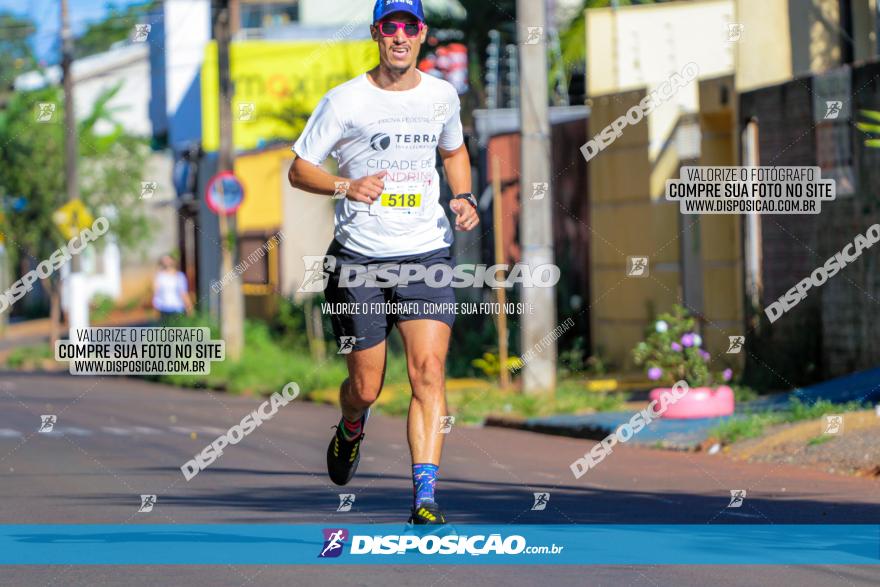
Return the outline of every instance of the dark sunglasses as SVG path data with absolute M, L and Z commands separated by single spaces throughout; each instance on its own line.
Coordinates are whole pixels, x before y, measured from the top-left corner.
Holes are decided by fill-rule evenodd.
M 413 23 L 409 23 L 387 20 L 377 22 L 377 27 L 382 36 L 387 37 L 392 37 L 402 28 L 403 28 L 405 35 L 410 38 L 418 37 L 425 25 L 421 22 Z

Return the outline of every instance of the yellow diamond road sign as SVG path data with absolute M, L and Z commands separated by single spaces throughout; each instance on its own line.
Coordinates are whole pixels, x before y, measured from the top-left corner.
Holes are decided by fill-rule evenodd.
M 53 221 L 66 239 L 71 239 L 84 229 L 90 227 L 94 221 L 94 219 L 81 200 L 76 199 L 70 201 L 57 209 L 52 216 Z

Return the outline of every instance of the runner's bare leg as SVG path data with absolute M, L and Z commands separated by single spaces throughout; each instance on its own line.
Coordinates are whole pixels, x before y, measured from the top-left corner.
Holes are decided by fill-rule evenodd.
M 352 423 L 361 418 L 368 407 L 375 402 L 381 391 L 384 381 L 386 366 L 386 344 L 384 341 L 367 349 L 352 352 L 346 356 L 349 373 L 349 377 L 340 385 L 340 403 L 343 416 Z
M 403 338 L 409 378 L 413 391 L 408 418 L 408 438 L 413 464 L 424 463 L 440 464 L 444 434 L 439 434 L 440 418 L 446 415 L 445 376 L 445 364 L 451 332 L 450 326 L 435 320 L 411 320 L 398 323 L 398 328 Z

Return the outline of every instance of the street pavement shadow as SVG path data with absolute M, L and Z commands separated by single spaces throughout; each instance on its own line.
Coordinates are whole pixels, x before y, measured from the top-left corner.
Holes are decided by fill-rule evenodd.
M 690 493 L 611 490 L 584 485 L 528 486 L 511 482 L 495 482 L 442 476 L 439 483 L 437 497 L 448 517 L 458 523 L 539 524 L 880 524 L 880 503 L 856 503 L 825 501 L 799 496 L 797 491 L 789 488 L 784 497 L 772 498 L 747 495 L 738 507 L 728 507 L 731 500 L 727 490 L 714 495 Z M 324 471 L 306 472 L 274 471 L 217 467 L 204 471 L 186 485 L 176 485 L 171 492 L 158 496 L 158 509 L 166 509 L 180 523 L 212 522 L 255 523 L 392 523 L 406 520 L 412 494 L 409 477 L 398 475 L 359 474 L 348 486 L 338 487 L 329 482 Z M 70 499 L 107 505 L 132 505 L 131 494 L 111 493 Z M 355 494 L 355 499 L 350 511 L 339 513 L 340 494 Z M 535 492 L 550 492 L 545 509 L 533 511 Z M 144 473 L 171 472 L 166 467 L 138 468 Z

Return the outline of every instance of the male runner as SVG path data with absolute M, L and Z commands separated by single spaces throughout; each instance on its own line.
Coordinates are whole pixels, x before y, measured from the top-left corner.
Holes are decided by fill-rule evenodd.
M 427 32 L 421 0 L 376 0 L 371 33 L 379 52 L 379 66 L 327 92 L 292 149 L 297 154 L 288 174 L 291 185 L 321 195 L 345 194 L 335 207 L 335 238 L 326 254 L 336 259 L 325 294 L 329 303 L 360 303 L 360 308 L 395 304 L 390 312 L 372 312 L 332 316 L 335 337 L 355 340 L 353 351 L 346 355 L 349 375 L 340 387 L 341 418 L 327 452 L 328 473 L 334 484 L 347 485 L 357 470 L 368 412 L 382 389 L 386 364 L 386 339 L 396 323 L 403 340 L 412 392 L 408 421 L 408 440 L 411 454 L 414 493 L 410 524 L 446 524 L 434 494 L 444 435 L 439 433 L 440 419 L 446 415 L 445 364 L 454 313 L 448 306 L 456 301 L 451 287 L 433 287 L 424 280 L 381 288 L 387 282 L 348 287 L 339 282 L 342 268 L 347 265 L 419 264 L 427 268 L 451 264 L 452 229 L 439 200 L 439 177 L 434 165 L 438 149 L 454 197 L 450 204 L 457 230 L 472 230 L 479 222 L 471 186 L 469 157 L 464 145 L 457 92 L 445 81 L 420 73 L 415 65 Z M 333 176 L 320 167 L 330 153 L 339 161 L 339 176 Z

